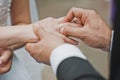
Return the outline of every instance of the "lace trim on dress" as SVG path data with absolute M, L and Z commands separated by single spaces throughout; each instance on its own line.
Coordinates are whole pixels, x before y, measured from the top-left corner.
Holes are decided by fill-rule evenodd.
M 7 25 L 7 19 L 10 12 L 10 9 L 12 0 L 0 0 L 0 26 L 4 26 Z

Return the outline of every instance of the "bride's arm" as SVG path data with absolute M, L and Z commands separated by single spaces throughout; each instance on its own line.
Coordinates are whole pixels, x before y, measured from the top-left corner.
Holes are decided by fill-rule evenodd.
M 26 24 L 30 24 L 30 20 L 29 5 L 29 0 L 12 0 L 11 11 L 11 19 L 12 25 L 18 25 L 20 26 L 15 26 L 3 27 L 5 26 L 1 27 L 0 25 L 0 47 L 2 48 L 7 47 L 13 45 L 12 47 L 13 50 L 13 46 L 15 48 L 18 48 L 23 46 L 25 42 L 29 41 L 33 41 L 36 40 L 36 36 L 34 34 L 32 30 L 32 26 L 30 25 L 24 25 Z M 0 49 L 0 74 L 2 74 L 10 70 L 10 67 L 12 64 L 11 65 L 12 61 L 12 52 L 11 48 L 10 50 L 5 48 L 6 49 Z
M 22 23 L 22 25 L 26 24 L 30 24 L 31 23 L 30 12 L 29 4 L 29 0 L 12 0 L 11 11 L 11 19 L 12 25 L 21 25 Z M 21 43 L 17 44 L 11 47 L 15 47 L 13 48 L 16 49 L 20 48 L 24 46 L 24 43 Z M 22 26 L 17 26 L 20 27 Z
M 22 25 L 18 26 L 14 26 L 10 27 L 12 26 L 8 27 L 0 27 L 0 47 L 6 47 L 20 43 L 32 42 L 36 42 L 38 39 L 34 33 L 32 27 L 33 29 L 32 25 Z

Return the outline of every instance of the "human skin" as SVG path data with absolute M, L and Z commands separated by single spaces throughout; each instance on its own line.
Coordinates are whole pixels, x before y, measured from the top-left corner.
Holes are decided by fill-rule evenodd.
M 7 49 L 3 48 L 5 49 L 0 49 L 0 75 L 5 73 L 9 71 L 11 69 L 12 59 L 12 54 L 13 56 L 12 51 L 13 50 L 6 48 Z
M 53 33 L 45 31 L 45 29 L 41 27 L 34 27 L 34 31 L 36 34 L 40 39 L 40 41 L 36 43 L 30 43 L 26 44 L 26 49 L 30 54 L 37 62 L 42 63 L 49 65 L 50 65 L 50 56 L 53 49 L 65 43 L 64 39 L 63 38 L 63 37 Z
M 0 34 L 1 35 L 0 40 L 0 47 L 4 48 L 9 47 L 13 48 L 12 47 L 12 45 L 18 44 L 21 43 L 19 44 L 28 43 L 34 43 L 38 41 L 39 40 L 41 41 L 36 35 L 33 31 L 33 29 L 36 25 L 37 23 L 38 27 L 40 27 L 44 28 L 45 32 L 49 32 L 50 34 L 48 35 L 53 34 L 55 34 L 59 36 L 65 41 L 73 44 L 77 44 L 76 42 L 59 33 L 59 24 L 60 24 L 62 23 L 58 20 L 60 19 L 51 18 L 48 18 L 38 21 L 35 23 L 27 25 L 20 25 L 5 27 L 0 27 L 0 30 L 2 34 Z M 63 23 L 67 26 L 78 26 L 77 24 L 71 23 Z M 44 43 L 44 40 L 48 41 L 50 37 L 47 38 L 43 40 Z M 1 59 L 0 60 L 3 62 Z M 44 36 L 46 36 L 45 34 Z
M 36 34 L 40 41 L 39 41 L 35 43 L 30 43 L 26 44 L 26 49 L 35 60 L 40 63 L 40 62 L 43 63 L 50 65 L 50 57 L 52 50 L 58 46 L 59 46 L 65 43 L 69 43 L 68 42 L 73 44 L 77 44 L 76 42 L 68 38 L 63 35 L 62 36 L 59 32 L 59 24 L 60 24 L 71 27 L 74 26 L 72 27 L 77 27 L 78 25 L 74 23 L 60 23 L 62 22 L 58 20 L 60 19 L 50 18 L 48 18 L 43 20 L 38 24 L 39 23 L 35 24 L 34 23 L 34 28 L 33 30 L 35 34 Z
M 4 27 L 5 26 L 0 26 L 0 33 L 1 31 L 0 38 L 0 47 L 2 48 L 4 48 L 0 50 L 0 74 L 3 74 L 9 71 L 11 67 L 12 63 L 12 56 L 13 48 L 16 49 L 23 46 L 25 43 L 25 42 L 29 41 L 33 42 L 37 40 L 37 38 L 34 34 L 32 28 L 32 26 L 26 24 L 30 24 L 31 23 L 30 16 L 29 4 L 29 0 L 12 0 L 11 9 L 11 18 L 12 26 Z M 6 48 L 9 47 L 11 48 Z M 11 46 L 13 47 L 10 47 Z
M 111 38 L 111 34 L 112 30 L 109 27 L 96 12 L 92 10 L 88 10 L 79 8 L 72 8 L 67 14 L 64 19 L 65 22 L 71 22 L 71 21 L 76 23 L 82 26 L 80 27 L 63 27 L 60 32 L 65 35 L 68 36 L 70 36 L 78 38 L 82 40 L 83 42 L 92 47 L 101 49 L 107 51 L 109 50 L 110 46 Z M 77 18 L 77 21 L 74 21 L 74 18 Z

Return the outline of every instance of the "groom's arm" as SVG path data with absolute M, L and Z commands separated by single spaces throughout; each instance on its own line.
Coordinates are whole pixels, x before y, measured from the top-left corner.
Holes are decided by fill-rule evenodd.
M 106 80 L 97 72 L 96 71 L 87 60 L 87 59 L 79 49 L 73 45 L 69 44 L 66 44 L 62 37 L 56 34 L 49 32 L 45 31 L 42 27 L 36 27 L 38 26 L 34 27 L 34 29 L 33 29 L 36 34 L 40 39 L 40 41 L 36 43 L 28 43 L 26 46 L 26 48 L 30 54 L 34 59 L 36 59 L 37 62 L 41 62 L 43 63 L 52 65 L 52 67 L 54 71 L 57 75 L 58 80 Z
M 52 52 L 50 60 L 51 60 L 50 63 L 51 61 L 52 68 L 56 74 L 58 79 L 59 80 L 105 80 L 91 65 L 83 54 L 78 48 L 73 45 L 67 44 L 63 44 L 65 45 L 62 45 L 54 49 Z

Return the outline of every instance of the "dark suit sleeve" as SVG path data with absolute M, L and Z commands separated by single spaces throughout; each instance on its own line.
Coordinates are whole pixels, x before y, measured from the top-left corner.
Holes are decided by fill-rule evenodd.
M 77 57 L 72 57 L 67 59 L 66 59 L 60 63 L 60 65 L 58 67 L 57 72 L 57 76 L 58 80 L 106 80 L 97 72 L 96 71 L 87 60 L 82 59 Z

